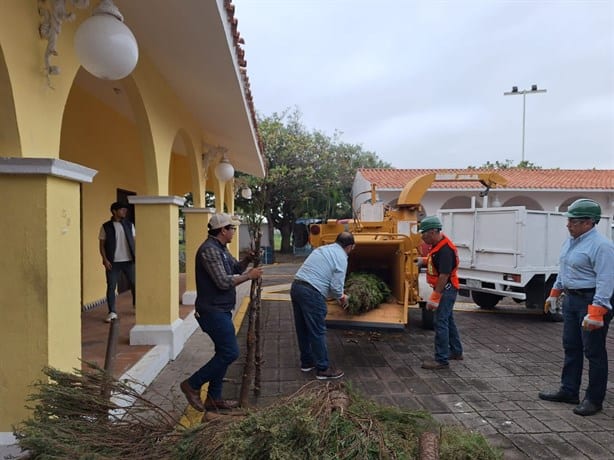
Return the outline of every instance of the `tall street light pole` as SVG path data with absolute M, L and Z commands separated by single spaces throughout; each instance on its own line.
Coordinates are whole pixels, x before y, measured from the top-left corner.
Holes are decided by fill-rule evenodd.
M 526 108 L 526 94 L 544 93 L 548 90 L 544 89 L 538 89 L 537 85 L 533 84 L 530 90 L 521 90 L 519 91 L 517 86 L 513 86 L 511 92 L 504 92 L 504 96 L 515 95 L 523 95 L 523 105 L 522 128 L 522 155 L 521 160 L 523 164 L 525 160 L 525 130 Z

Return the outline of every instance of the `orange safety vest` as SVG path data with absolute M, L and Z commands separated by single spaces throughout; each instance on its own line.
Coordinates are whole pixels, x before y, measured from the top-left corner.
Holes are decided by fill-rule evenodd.
M 450 274 L 449 281 L 457 290 L 459 287 L 459 282 L 457 274 L 457 271 L 459 263 L 459 259 L 456 246 L 444 234 L 442 240 L 432 247 L 427 257 L 426 269 L 427 281 L 430 286 L 434 287 L 438 279 L 439 274 L 434 265 L 432 259 L 434 254 L 435 254 L 445 245 L 449 246 L 453 250 L 456 259 L 456 263 L 451 273 Z

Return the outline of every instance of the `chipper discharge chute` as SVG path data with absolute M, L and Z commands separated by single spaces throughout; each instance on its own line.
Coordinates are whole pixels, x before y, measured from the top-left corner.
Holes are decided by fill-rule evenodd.
M 386 283 L 392 294 L 387 302 L 380 304 L 378 308 L 356 315 L 350 314 L 334 301 L 328 301 L 327 324 L 332 325 L 354 327 L 403 329 L 408 323 L 408 305 L 415 305 L 422 301 L 419 291 L 419 269 L 415 261 L 420 255 L 419 250 L 422 240 L 417 230 L 419 219 L 424 214 L 420 203 L 425 192 L 434 181 L 479 181 L 488 189 L 497 185 L 503 185 L 507 182 L 503 177 L 495 173 L 483 174 L 431 174 L 420 176 L 407 183 L 399 196 L 396 209 L 385 209 L 383 202 L 376 203 L 376 191 L 374 185 L 370 191 L 372 195 L 371 202 L 362 204 L 359 218 L 343 220 L 330 220 L 326 223 L 310 225 L 310 242 L 313 247 L 333 243 L 340 232 L 349 230 L 354 235 L 356 246 L 349 256 L 348 265 L 348 275 L 356 272 L 373 274 Z

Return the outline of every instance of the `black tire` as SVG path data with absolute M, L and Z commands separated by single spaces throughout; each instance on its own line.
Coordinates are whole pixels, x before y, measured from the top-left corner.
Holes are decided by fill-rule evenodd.
M 525 287 L 526 299 L 526 307 L 530 309 L 542 309 L 545 301 L 549 295 L 551 289 L 555 280 L 555 276 L 551 276 L 547 281 L 544 275 L 535 275 Z
M 546 321 L 553 322 L 562 322 L 563 318 L 562 314 L 558 313 L 553 313 L 549 312 L 544 314 L 544 317 Z
M 480 308 L 485 309 L 494 309 L 497 304 L 503 297 L 495 294 L 477 291 L 472 291 L 472 299 Z
M 420 305 L 422 313 L 422 321 L 421 328 L 428 330 L 434 330 L 434 311 L 430 310 L 426 308 L 426 302 L 420 302 Z

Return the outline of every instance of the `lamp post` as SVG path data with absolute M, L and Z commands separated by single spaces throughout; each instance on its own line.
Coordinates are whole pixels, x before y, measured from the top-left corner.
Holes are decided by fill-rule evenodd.
M 525 160 L 525 130 L 526 108 L 526 94 L 544 93 L 548 91 L 545 89 L 538 89 L 537 85 L 533 84 L 530 90 L 521 90 L 519 91 L 517 86 L 513 86 L 511 92 L 504 92 L 504 96 L 515 95 L 523 95 L 523 105 L 522 128 L 522 155 L 521 160 L 523 164 Z

